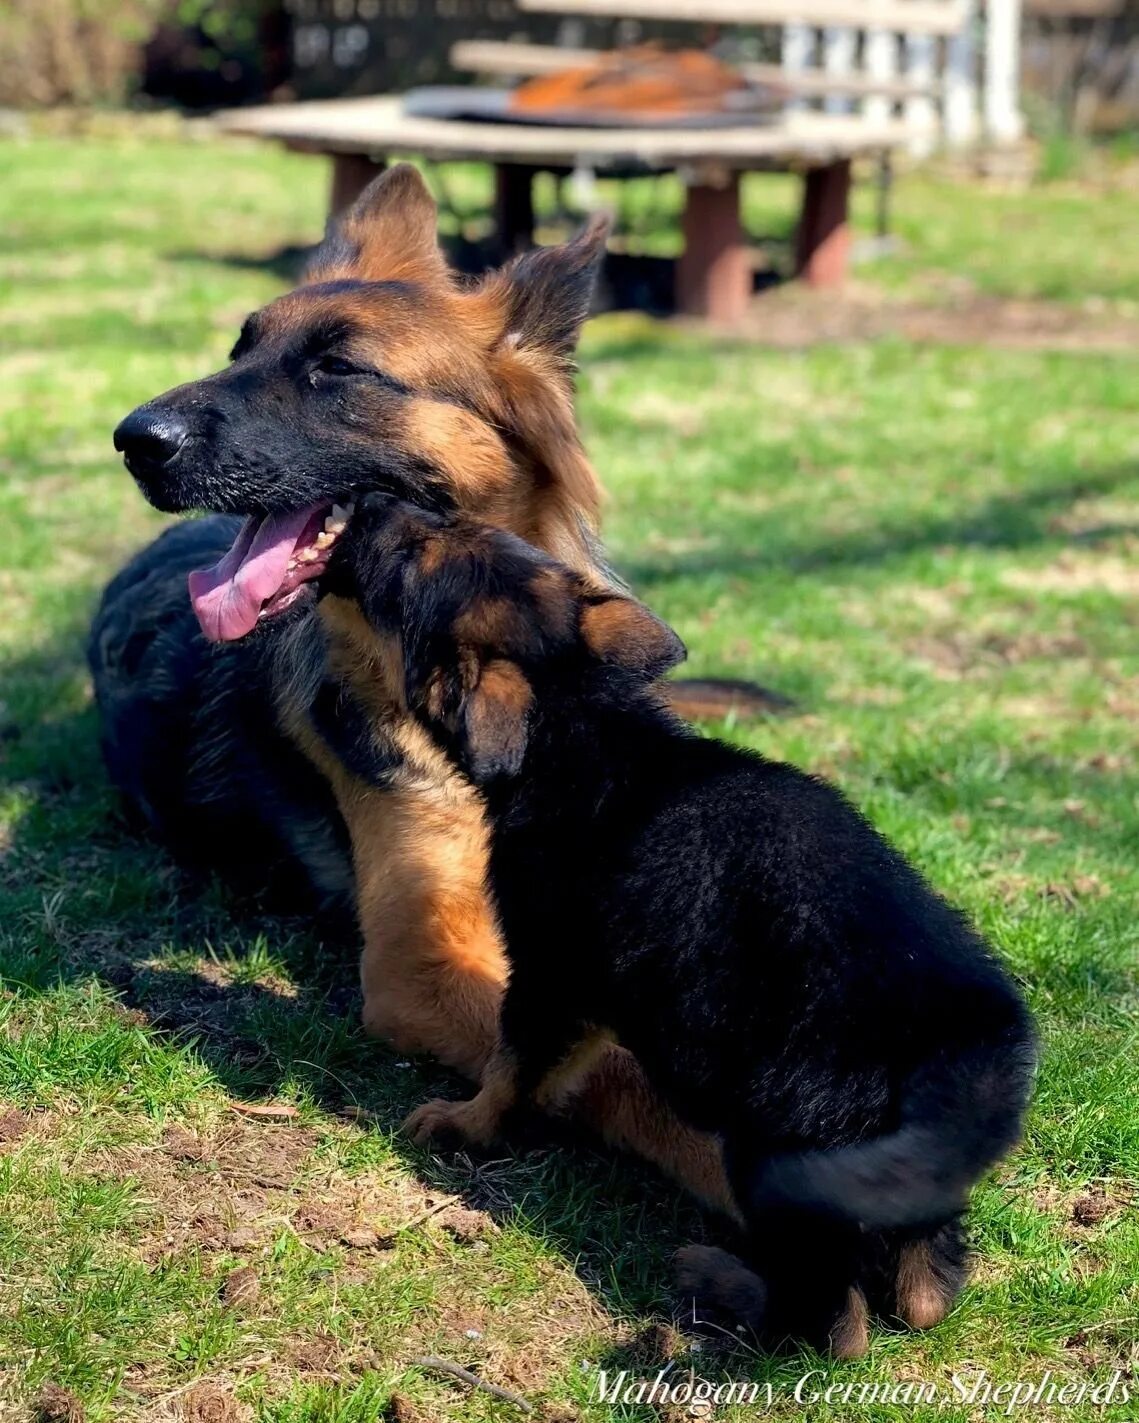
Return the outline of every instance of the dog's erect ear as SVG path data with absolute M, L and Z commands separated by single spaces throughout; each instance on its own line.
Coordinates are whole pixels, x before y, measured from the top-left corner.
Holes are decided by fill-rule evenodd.
M 517 665 L 504 659 L 492 659 L 482 666 L 476 685 L 466 696 L 462 707 L 460 732 L 464 745 L 470 778 L 477 784 L 483 784 L 499 774 L 516 775 L 521 768 L 527 742 L 527 724 L 532 698 L 531 686 Z
M 566 360 L 575 350 L 582 326 L 588 316 L 596 282 L 603 261 L 609 226 L 608 217 L 594 217 L 580 235 L 564 245 L 536 249 L 519 256 L 488 278 L 488 290 L 496 292 L 503 308 L 502 341 L 519 349 L 540 348 Z
M 314 255 L 305 273 L 308 282 L 343 278 L 376 281 L 417 281 L 434 278 L 448 270 L 437 240 L 437 206 L 420 172 L 410 165 L 401 162 L 373 179 L 342 217 L 333 220 L 324 242 Z
M 672 629 L 642 604 L 631 598 L 609 596 L 590 599 L 583 606 L 580 617 L 580 629 L 583 642 L 592 654 L 605 663 L 618 666 L 653 681 L 684 660 L 687 654 L 684 643 Z

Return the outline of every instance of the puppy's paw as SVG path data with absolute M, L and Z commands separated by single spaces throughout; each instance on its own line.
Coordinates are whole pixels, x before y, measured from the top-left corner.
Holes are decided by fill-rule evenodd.
M 484 1147 L 494 1140 L 496 1123 L 489 1123 L 478 1106 L 478 1097 L 460 1103 L 435 1098 L 413 1111 L 404 1124 L 404 1129 L 418 1145 L 426 1145 L 430 1143 Z
M 674 1257 L 674 1278 L 676 1291 L 687 1314 L 699 1321 L 702 1316 L 758 1330 L 763 1322 L 767 1307 L 767 1289 L 763 1279 L 728 1251 L 713 1246 L 689 1245 L 679 1250 Z

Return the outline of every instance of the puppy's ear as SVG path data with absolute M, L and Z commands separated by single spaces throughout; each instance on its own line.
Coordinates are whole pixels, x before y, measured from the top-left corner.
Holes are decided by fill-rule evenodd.
M 372 180 L 346 212 L 331 222 L 325 239 L 310 261 L 304 278 L 308 282 L 345 278 L 373 281 L 423 281 L 447 275 L 446 263 L 437 240 L 437 206 L 421 174 L 411 164 L 401 163 L 388 169 Z
M 686 648 L 679 636 L 645 606 L 633 599 L 619 596 L 604 596 L 587 599 L 580 614 L 580 630 L 585 647 L 602 662 L 621 667 L 642 676 L 647 680 L 655 680 L 686 658 Z
M 475 687 L 465 696 L 461 712 L 460 729 L 470 777 L 477 784 L 482 784 L 500 774 L 513 775 L 520 771 L 527 744 L 527 725 L 533 694 L 528 680 L 515 663 L 502 659 L 493 659 L 482 666 Z

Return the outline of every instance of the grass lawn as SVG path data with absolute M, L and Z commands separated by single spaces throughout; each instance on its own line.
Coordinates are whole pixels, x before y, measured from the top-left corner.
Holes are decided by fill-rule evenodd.
M 0 356 L 0 1053 L 0 1416 L 116 1418 L 429 1423 L 522 1417 L 517 1409 L 412 1362 L 441 1354 L 530 1399 L 543 1419 L 679 1423 L 688 1410 L 597 1401 L 599 1370 L 771 1383 L 773 1402 L 718 1407 L 715 1418 L 979 1420 L 1004 1416 L 1008 1401 L 959 1400 L 951 1380 L 1097 1386 L 1139 1367 L 1139 763 L 1139 348 L 1079 337 L 1093 317 L 1125 331 L 1139 304 L 1139 197 L 1046 189 L 1006 194 L 926 176 L 902 180 L 896 201 L 905 254 L 857 274 L 862 299 L 1047 303 L 1053 339 L 954 346 L 892 336 L 774 350 L 620 316 L 598 320 L 585 340 L 580 406 L 589 444 L 612 494 L 606 525 L 615 561 L 690 643 L 693 670 L 752 676 L 796 697 L 797 714 L 725 733 L 832 776 L 984 929 L 1025 983 L 1046 1035 L 1044 1061 L 1026 1145 L 976 1196 L 977 1271 L 957 1312 L 928 1336 L 878 1333 L 868 1359 L 842 1368 L 804 1353 L 770 1357 L 675 1335 L 664 1307 L 671 1249 L 713 1227 L 646 1173 L 580 1149 L 551 1146 L 475 1166 L 415 1153 L 394 1130 L 405 1111 L 448 1081 L 428 1063 L 405 1063 L 359 1036 L 354 966 L 310 925 L 260 919 L 215 891 L 192 892 L 158 851 L 130 838 L 103 777 L 81 644 L 95 597 L 121 560 L 159 527 L 111 451 L 110 428 L 136 402 L 221 364 L 242 316 L 283 288 L 274 252 L 320 234 L 326 175 L 315 161 L 232 144 L 109 139 L 0 145 L 3 331 Z M 1043 1402 L 1018 1417 L 1137 1419 L 1139 1379 L 1131 1403 Z M 751 191 L 753 221 L 786 232 L 793 192 L 774 178 Z M 948 1404 L 858 1401 L 860 1385 L 935 1384 Z M 792 1389 L 812 1369 L 804 1398 L 832 1382 L 856 1385 L 846 1403 L 798 1403 Z

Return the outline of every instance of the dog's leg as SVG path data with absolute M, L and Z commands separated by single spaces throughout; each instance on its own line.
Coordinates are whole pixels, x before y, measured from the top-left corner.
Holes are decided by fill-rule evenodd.
M 898 1316 L 913 1329 L 925 1330 L 941 1322 L 950 1311 L 967 1275 L 967 1249 L 961 1222 L 954 1219 L 924 1238 L 907 1242 L 900 1250 L 896 1280 L 896 1307 Z
M 408 1118 L 404 1128 L 420 1145 L 432 1139 L 456 1138 L 470 1145 L 487 1147 L 500 1133 L 503 1118 L 520 1100 L 529 1099 L 540 1107 L 547 1106 L 567 1084 L 577 1083 L 607 1042 L 602 1032 L 587 1030 L 584 1036 L 576 1025 L 545 1022 L 541 1035 L 527 1033 L 528 1043 L 521 1053 L 508 1043 L 499 1040 L 484 1069 L 478 1094 L 470 1100 L 459 1102 L 436 1099 L 421 1106 Z
M 326 682 L 309 710 L 295 709 L 282 694 L 284 717 L 291 736 L 330 782 L 352 846 L 357 919 L 364 939 L 361 967 L 365 1029 L 403 1052 L 423 1052 L 477 1081 L 497 1038 L 499 1005 L 508 968 L 485 886 L 488 834 L 477 793 L 455 771 L 428 734 L 409 717 L 396 691 L 403 683 L 402 655 L 393 638 L 377 637 L 351 602 L 330 596 L 320 605 L 328 637 Z M 331 709 L 320 702 L 328 687 L 336 691 Z
M 762 1277 L 768 1293 L 765 1331 L 775 1337 L 785 1336 L 804 1340 L 843 1359 L 856 1358 L 865 1353 L 869 1343 L 869 1308 L 860 1275 L 863 1236 L 855 1223 L 790 1205 L 761 1210 L 748 1218 L 743 1257 Z
M 609 1145 L 646 1160 L 712 1209 L 743 1222 L 725 1171 L 722 1148 L 716 1139 L 681 1122 L 651 1087 L 639 1063 L 629 1051 L 611 1042 L 605 1043 L 582 1081 L 563 1084 L 543 1106 L 579 1121 Z
M 433 1140 L 457 1139 L 460 1143 L 480 1147 L 489 1146 L 500 1133 L 502 1120 L 518 1099 L 518 1075 L 516 1059 L 509 1049 L 499 1044 L 486 1062 L 479 1091 L 474 1098 L 459 1102 L 437 1099 L 427 1102 L 410 1115 L 404 1125 L 405 1131 L 419 1144 L 424 1145 Z
M 438 792 L 419 788 L 361 792 L 341 800 L 351 834 L 356 871 L 358 913 L 365 940 L 361 964 L 365 1028 L 403 1051 L 426 1053 L 478 1081 L 496 1040 L 499 1005 L 508 970 L 497 927 L 485 890 L 486 833 L 479 804 L 458 780 Z

